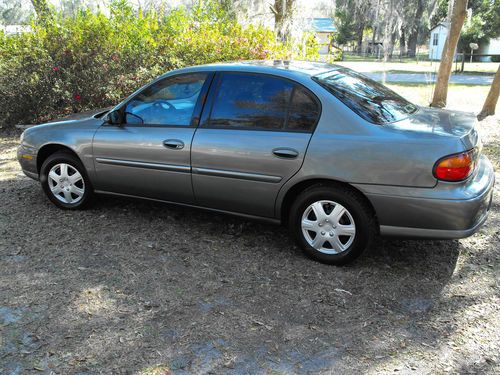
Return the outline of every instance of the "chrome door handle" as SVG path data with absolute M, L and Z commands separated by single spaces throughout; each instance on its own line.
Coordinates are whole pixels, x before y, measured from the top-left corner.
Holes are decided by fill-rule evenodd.
M 168 139 L 163 141 L 163 145 L 168 148 L 171 149 L 182 149 L 184 148 L 184 144 L 181 140 L 175 139 Z
M 298 157 L 299 153 L 297 150 L 290 148 L 274 148 L 272 152 L 276 157 L 288 159 L 294 159 Z

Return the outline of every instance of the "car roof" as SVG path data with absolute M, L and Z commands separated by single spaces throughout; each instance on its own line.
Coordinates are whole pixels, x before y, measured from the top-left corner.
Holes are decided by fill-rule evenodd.
M 329 71 L 335 70 L 341 68 L 340 66 L 321 62 L 286 60 L 250 60 L 246 61 L 240 61 L 208 64 L 189 67 L 180 69 L 167 73 L 167 75 L 184 72 L 211 71 L 228 71 L 249 72 L 264 73 L 285 76 L 304 76 L 308 77 L 317 75 Z

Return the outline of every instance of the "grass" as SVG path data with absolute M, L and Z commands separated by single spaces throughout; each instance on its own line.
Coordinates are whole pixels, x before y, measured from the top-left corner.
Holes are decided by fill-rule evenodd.
M 374 56 L 361 56 L 354 54 L 345 53 L 344 56 L 344 61 L 376 61 L 381 60 Z M 413 63 L 417 61 L 424 61 L 428 60 L 428 53 L 418 53 L 416 57 L 410 58 L 407 57 L 400 60 L 399 59 L 395 53 L 393 60 L 395 61 L 399 61 L 404 62 Z M 383 54 L 380 55 L 383 56 Z

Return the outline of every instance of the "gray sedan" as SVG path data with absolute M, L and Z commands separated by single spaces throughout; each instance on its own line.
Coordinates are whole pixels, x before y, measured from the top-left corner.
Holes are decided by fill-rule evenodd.
M 313 62 L 263 61 L 197 66 L 169 72 L 134 93 L 111 110 L 80 114 L 63 120 L 29 128 L 21 136 L 18 159 L 26 175 L 39 180 L 49 199 L 61 209 L 78 209 L 87 205 L 95 193 L 136 197 L 197 207 L 285 224 L 306 254 L 322 262 L 340 265 L 357 258 L 376 235 L 418 238 L 451 239 L 470 236 L 485 222 L 491 202 L 494 174 L 491 163 L 482 153 L 474 116 L 466 113 L 418 107 L 387 88 L 347 68 Z

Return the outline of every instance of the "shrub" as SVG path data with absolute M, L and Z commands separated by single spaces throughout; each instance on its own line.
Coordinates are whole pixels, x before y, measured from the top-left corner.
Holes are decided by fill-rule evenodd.
M 318 47 L 309 39 L 300 50 L 301 54 L 293 53 L 295 47 L 277 42 L 275 33 L 263 27 L 242 27 L 215 2 L 204 2 L 202 7 L 195 7 L 190 10 L 180 8 L 170 11 L 135 11 L 125 0 L 111 3 L 109 15 L 82 10 L 74 17 L 66 17 L 56 12 L 44 22 L 31 24 L 31 32 L 8 36 L 0 32 L 0 127 L 20 123 L 37 123 L 72 112 L 113 105 L 142 85 L 166 71 L 185 66 L 221 61 L 248 59 L 269 59 L 298 57 L 304 59 L 316 58 Z

